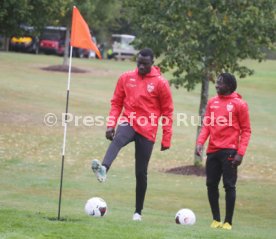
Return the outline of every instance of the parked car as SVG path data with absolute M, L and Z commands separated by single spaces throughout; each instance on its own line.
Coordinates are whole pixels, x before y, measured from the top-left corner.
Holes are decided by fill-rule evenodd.
M 21 26 L 23 33 L 22 35 L 12 35 L 14 36 L 10 37 L 9 46 L 9 50 L 12 51 L 28 52 L 33 53 L 38 53 L 38 45 L 39 41 L 37 36 L 35 36 L 34 32 L 34 28 L 30 26 Z
M 60 56 L 64 55 L 65 46 L 66 34 L 66 27 L 60 27 L 48 26 L 46 27 L 45 27 L 41 35 L 40 39 L 39 48 L 39 52 L 47 54 L 53 54 L 60 55 Z M 89 58 L 93 57 L 93 52 L 92 54 L 90 50 L 78 48 L 73 48 L 72 56 L 74 57 L 78 57 L 82 58 L 86 57 Z
M 60 27 L 48 26 L 44 28 L 40 37 L 39 46 L 39 52 L 47 54 L 52 54 L 63 55 L 64 53 L 65 42 L 66 32 L 66 27 Z
M 138 52 L 131 44 L 134 41 L 135 37 L 136 36 L 124 34 L 112 34 L 112 57 L 116 59 L 121 59 L 121 60 L 133 58 Z

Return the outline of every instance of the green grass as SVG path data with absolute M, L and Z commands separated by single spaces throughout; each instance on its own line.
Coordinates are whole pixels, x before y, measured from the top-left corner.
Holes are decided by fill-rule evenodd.
M 55 220 L 57 216 L 63 133 L 61 122 L 61 113 L 65 111 L 67 80 L 67 73 L 42 71 L 41 68 L 62 63 L 62 58 L 53 56 L 7 53 L 1 52 L 0 57 L 0 194 L 0 239 L 25 239 L 110 238 L 171 238 L 226 238 L 245 239 L 274 238 L 276 233 L 275 221 L 276 209 L 275 203 L 276 169 L 275 153 L 276 143 L 276 127 L 274 123 L 276 115 L 274 104 L 276 96 L 276 70 L 274 61 L 267 61 L 260 64 L 254 61 L 246 61 L 245 64 L 255 69 L 255 75 L 238 81 L 238 90 L 249 103 L 252 125 L 252 137 L 244 162 L 239 169 L 239 179 L 237 189 L 237 198 L 233 231 L 210 230 L 211 215 L 207 199 L 204 177 L 174 175 L 163 173 L 164 169 L 192 164 L 196 127 L 192 126 L 174 125 L 173 147 L 168 151 L 160 153 L 160 130 L 150 163 L 148 188 L 142 222 L 136 223 L 131 220 L 134 209 L 135 185 L 134 172 L 133 145 L 129 145 L 122 150 L 110 170 L 107 183 L 99 184 L 89 170 L 91 158 L 102 158 L 109 143 L 104 139 L 105 127 L 84 126 L 82 122 L 77 127 L 71 122 L 68 126 L 61 214 L 62 221 Z M 73 58 L 73 65 L 90 71 L 83 74 L 72 73 L 69 112 L 79 116 L 108 116 L 109 104 L 118 76 L 124 71 L 135 68 L 135 64 L 131 62 L 102 61 Z M 176 112 L 186 113 L 190 116 L 197 115 L 198 110 L 200 86 L 188 93 L 183 89 L 178 90 L 172 89 Z M 99 196 L 105 199 L 108 205 L 108 214 L 103 218 L 98 219 L 89 217 L 84 213 L 84 205 L 87 199 L 94 196 Z M 175 212 L 184 207 L 191 208 L 197 216 L 197 223 L 191 227 L 176 225 L 174 221 Z M 52 127 L 46 126 L 43 121 L 45 114 L 51 112 L 58 115 L 58 124 Z M 221 209 L 224 216 L 224 192 L 221 186 Z M 214 86 L 210 85 L 210 96 L 215 95 Z M 171 74 L 165 74 L 169 80 Z

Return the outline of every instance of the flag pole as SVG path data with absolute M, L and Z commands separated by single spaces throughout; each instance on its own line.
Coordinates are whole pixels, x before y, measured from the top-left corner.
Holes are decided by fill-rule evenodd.
M 62 155 L 61 171 L 60 178 L 60 186 L 59 197 L 58 216 L 58 220 L 60 220 L 61 201 L 62 195 L 63 176 L 64 168 L 64 164 L 65 152 L 66 144 L 67 126 L 67 120 L 69 101 L 70 86 L 71 78 L 71 73 L 72 55 L 72 46 L 70 46 L 70 53 L 69 66 L 68 73 L 67 90 L 66 105 L 66 109 L 64 123 L 64 134 L 63 138 Z

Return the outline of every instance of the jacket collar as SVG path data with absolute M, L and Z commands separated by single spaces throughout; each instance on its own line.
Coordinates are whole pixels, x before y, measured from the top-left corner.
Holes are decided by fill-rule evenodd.
M 159 76 L 161 75 L 160 70 L 161 69 L 157 66 L 152 66 L 151 69 L 151 71 L 147 74 L 144 76 L 142 77 L 154 77 Z M 136 68 L 135 71 L 136 74 L 140 74 L 138 72 L 138 68 Z
M 229 99 L 240 98 L 241 100 L 242 96 L 236 92 L 231 93 L 233 94 L 227 95 L 219 95 L 217 96 L 221 99 Z

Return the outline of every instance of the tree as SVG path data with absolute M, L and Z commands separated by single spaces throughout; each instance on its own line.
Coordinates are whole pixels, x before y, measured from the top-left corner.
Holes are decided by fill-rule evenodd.
M 5 38 L 5 48 L 8 49 L 8 37 L 15 33 L 16 32 L 20 32 L 19 23 L 23 22 L 28 18 L 31 7 L 29 6 L 27 1 L 23 0 L 14 1 L 4 0 L 0 2 L 0 34 L 4 36 Z
M 67 44 L 65 48 L 67 52 L 65 53 L 64 62 L 65 66 L 68 62 L 68 55 L 69 39 L 71 26 L 72 10 L 74 5 L 77 6 L 83 16 L 91 28 L 93 35 L 97 35 L 98 40 L 102 42 L 110 35 L 109 31 L 114 27 L 118 27 L 116 24 L 116 18 L 121 16 L 120 14 L 122 5 L 120 0 L 107 0 L 103 1 L 99 0 L 16 0 L 2 0 L 0 3 L 0 34 L 9 39 L 10 36 L 15 34 L 19 35 L 23 32 L 19 25 L 24 24 L 32 26 L 36 29 L 36 33 L 39 34 L 45 26 L 49 25 L 58 26 L 66 26 L 68 30 L 67 33 Z M 8 40 L 6 40 L 6 49 L 8 49 Z
M 60 17 L 64 12 L 64 6 L 67 1 L 61 0 L 16 0 L 18 1 L 10 0 L 2 0 L 0 3 L 0 34 L 4 35 L 6 39 L 6 49 L 8 49 L 8 40 L 10 36 L 15 35 L 19 35 L 23 33 L 21 26 L 22 24 L 27 25 L 34 26 L 36 30 L 36 35 L 46 25 L 51 24 L 58 23 Z
M 246 0 L 235 0 L 231 1 L 217 0 L 174 0 L 170 1 L 164 0 L 157 1 L 153 0 L 126 0 L 125 5 L 131 13 L 132 18 L 132 22 L 136 28 L 137 38 L 136 45 L 140 48 L 146 46 L 151 47 L 157 56 L 163 55 L 160 65 L 162 71 L 173 71 L 173 78 L 170 82 L 177 88 L 184 87 L 188 90 L 193 90 L 196 84 L 201 83 L 201 96 L 199 110 L 199 115 L 203 118 L 208 98 L 209 81 L 214 81 L 215 76 L 222 72 L 226 72 L 236 73 L 241 78 L 253 73 L 253 70 L 241 65 L 241 60 L 250 58 L 262 61 L 265 56 L 262 51 L 263 47 L 272 48 L 276 37 L 276 21 L 275 16 L 276 4 L 274 0 L 258 0 L 254 1 Z M 202 160 L 195 155 L 194 165 L 202 165 Z M 200 125 L 197 131 L 197 137 L 200 130 Z

